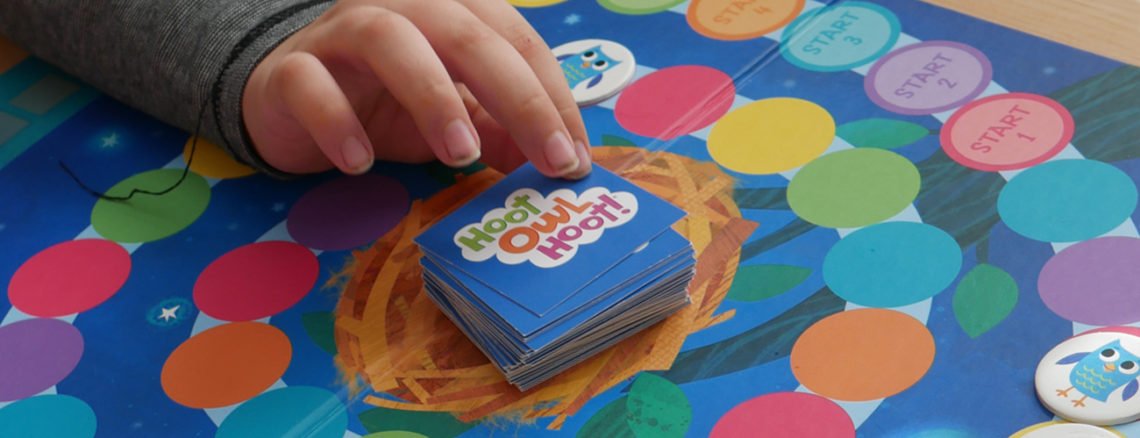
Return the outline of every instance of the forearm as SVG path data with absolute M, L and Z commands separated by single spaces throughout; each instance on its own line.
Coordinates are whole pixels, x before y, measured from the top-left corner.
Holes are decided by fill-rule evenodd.
M 201 110 L 201 132 L 203 137 L 228 148 L 238 159 L 265 171 L 273 172 L 255 153 L 242 125 L 241 98 L 248 77 L 258 62 L 283 39 L 316 18 L 331 4 L 331 0 L 103 0 L 81 1 L 49 0 L 2 0 L 0 4 L 0 32 L 32 53 L 119 100 L 189 132 L 196 130 Z

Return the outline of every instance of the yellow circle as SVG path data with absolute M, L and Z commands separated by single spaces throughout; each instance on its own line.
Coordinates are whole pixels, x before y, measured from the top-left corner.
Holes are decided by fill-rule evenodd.
M 834 140 L 836 127 L 834 120 L 827 110 L 812 102 L 794 98 L 771 98 L 756 101 L 732 111 L 716 123 L 710 133 L 707 143 L 709 152 L 713 159 L 722 166 L 737 172 L 749 174 L 769 174 L 782 172 L 800 167 L 822 154 Z
M 529 8 L 543 7 L 550 6 L 565 2 L 567 0 L 508 0 L 508 3 L 516 7 Z
M 228 153 L 218 146 L 202 138 L 198 138 L 191 166 L 192 171 L 204 177 L 210 178 L 225 179 L 242 177 L 254 174 L 255 170 L 234 160 Z M 184 145 L 183 160 L 189 160 L 191 150 L 195 137 L 190 137 Z

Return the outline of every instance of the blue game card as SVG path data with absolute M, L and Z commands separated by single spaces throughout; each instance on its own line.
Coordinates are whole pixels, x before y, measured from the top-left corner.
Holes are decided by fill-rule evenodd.
M 421 249 L 435 260 L 444 262 L 491 288 L 535 315 L 541 317 L 629 256 L 637 248 L 659 235 L 684 216 L 683 211 L 599 166 L 586 178 L 575 181 L 547 178 L 528 163 L 415 238 Z
M 692 249 L 687 240 L 672 230 L 667 230 L 642 249 L 632 254 L 613 268 L 541 317 L 529 313 L 518 305 L 464 274 L 446 272 L 428 256 L 421 261 L 424 268 L 458 293 L 469 293 L 474 299 L 469 301 L 506 324 L 514 332 L 525 338 L 529 338 L 547 328 L 581 312 L 592 314 L 600 313 L 624 299 L 631 293 L 653 281 L 659 280 L 661 276 L 673 268 L 692 265 Z M 545 287 L 540 284 L 537 289 Z

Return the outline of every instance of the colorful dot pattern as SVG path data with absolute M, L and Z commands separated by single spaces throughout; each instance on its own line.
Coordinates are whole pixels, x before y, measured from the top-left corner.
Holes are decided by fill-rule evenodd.
M 705 142 L 707 158 L 742 177 L 778 176 L 788 182 L 788 204 L 799 219 L 834 231 L 839 240 L 824 258 L 823 281 L 847 303 L 846 310 L 814 322 L 795 343 L 788 365 L 800 386 L 795 391 L 764 393 L 737 405 L 716 421 L 712 436 L 745 436 L 800 427 L 813 436 L 849 436 L 883 400 L 907 391 L 929 372 L 937 354 L 933 335 L 926 326 L 932 298 L 952 286 L 963 263 L 961 249 L 945 231 L 922 221 L 912 203 L 923 182 L 908 158 L 894 152 L 854 148 L 835 135 L 835 122 L 828 110 L 806 99 L 782 97 L 750 98 L 737 94 L 737 79 L 712 67 L 684 65 L 639 68 L 638 79 L 621 94 L 603 104 L 622 128 L 658 143 L 690 138 Z M 1140 321 L 1140 310 L 1124 300 L 1137 280 L 1129 260 L 1140 256 L 1140 238 L 1130 218 L 1138 201 L 1134 181 L 1114 165 L 1082 158 L 1070 142 L 1076 128 L 1067 109 L 1041 95 L 1009 92 L 993 82 L 988 59 L 969 46 L 940 41 L 980 60 L 975 69 L 958 75 L 975 81 L 964 94 L 929 95 L 930 105 L 911 108 L 882 97 L 874 81 L 922 58 L 911 45 L 926 44 L 905 33 L 894 14 L 876 4 L 852 1 L 831 8 L 810 0 L 758 0 L 752 9 L 737 11 L 729 20 L 720 14 L 734 3 L 718 0 L 637 2 L 602 0 L 601 7 L 619 14 L 683 13 L 692 30 L 709 38 L 728 41 L 768 38 L 781 42 L 780 57 L 801 69 L 830 74 L 852 71 L 866 76 L 867 92 L 882 108 L 902 114 L 928 114 L 943 124 L 941 149 L 961 167 L 999 174 L 1007 182 L 996 203 L 1004 225 L 1020 236 L 1049 244 L 1056 252 L 1039 275 L 1038 293 L 1048 308 L 1080 329 Z M 162 389 L 171 400 L 187 408 L 207 410 L 222 436 L 272 435 L 302 431 L 317 436 L 343 436 L 350 423 L 342 396 L 320 388 L 284 383 L 296 344 L 273 320 L 316 290 L 323 251 L 343 251 L 365 245 L 398 223 L 412 197 L 398 180 L 372 175 L 359 178 L 338 178 L 307 191 L 290 206 L 286 218 L 269 226 L 257 242 L 237 245 L 200 270 L 191 303 L 199 309 L 190 337 L 170 351 L 162 370 Z M 72 240 L 48 245 L 21 265 L 7 287 L 12 308 L 0 324 L 0 350 L 19 353 L 0 358 L 0 435 L 47 431 L 60 436 L 94 436 L 98 422 L 90 405 L 74 397 L 48 393 L 83 360 L 84 338 L 71 322 L 109 302 L 137 272 L 131 256 L 142 246 L 174 241 L 211 207 L 219 183 L 235 184 L 253 171 L 229 160 L 213 145 L 204 143 L 185 186 L 169 196 L 127 206 L 99 201 L 91 211 L 91 225 Z M 109 190 L 119 194 L 131 186 L 158 187 L 172 180 L 185 157 L 125 179 Z M 515 7 L 551 7 L 562 1 L 512 0 Z M 418 436 L 415 432 L 388 431 L 369 436 Z M 867 271 L 891 282 L 865 282 Z M 69 270 L 70 277 L 50 275 L 56 269 Z M 836 362 L 856 364 L 848 369 L 831 366 Z M 839 51 L 847 43 L 859 49 Z
M 1012 180 L 1020 170 L 1046 162 L 1064 152 L 1068 155 L 1079 155 L 1069 142 L 1073 134 L 1072 117 L 1065 108 L 1045 97 L 1027 93 L 1009 93 L 993 82 L 987 83 L 992 76 L 988 60 L 984 60 L 974 76 L 980 76 L 974 88 L 980 90 L 968 94 L 973 100 L 962 98 L 955 102 L 960 108 L 948 104 L 929 112 L 938 120 L 948 124 L 942 134 L 942 144 L 948 155 L 964 166 L 987 171 L 997 171 L 1005 179 Z M 749 106 L 748 99 L 737 95 L 735 107 L 727 116 L 714 123 L 711 132 L 696 132 L 692 134 L 707 141 L 711 157 L 727 169 L 745 173 L 764 174 L 777 173 L 793 181 L 801 166 L 837 154 L 832 152 L 848 148 L 840 138 L 822 148 L 816 146 L 807 148 L 806 158 L 803 144 L 818 145 L 820 141 L 807 142 L 811 135 L 796 132 L 796 125 L 772 121 L 791 113 L 790 109 L 765 117 L 751 117 L 751 122 L 735 122 L 736 118 L 743 118 Z M 1135 185 L 1111 166 L 1081 160 L 1083 164 L 1076 164 L 1071 167 L 1099 169 L 1083 172 L 1087 174 L 1097 173 L 1099 180 L 1108 181 L 1114 189 L 1097 191 L 1081 201 L 1090 204 L 1091 212 L 1087 209 L 1064 209 L 1073 219 L 1049 222 L 1048 215 L 1032 215 L 1039 206 L 1029 206 L 1025 198 L 1039 200 L 1052 195 L 1051 188 L 1064 184 L 1065 193 L 1091 194 L 1095 182 L 1077 181 L 1077 177 L 1062 177 L 1050 187 L 1045 187 L 1048 183 L 1026 181 L 1013 187 L 1028 186 L 1024 194 L 1011 189 L 1012 195 L 1005 195 L 1010 217 L 1024 218 L 1025 226 L 1015 223 L 1010 226 L 1030 230 L 1037 228 L 1065 228 L 1069 242 L 1052 243 L 1058 250 L 1080 238 L 1094 237 L 1105 233 L 1122 232 L 1130 236 L 1137 236 L 1137 230 L 1128 217 L 1135 207 Z M 907 306 L 899 309 L 912 311 L 917 308 L 907 305 L 930 297 L 943 291 L 955 278 L 962 261 L 956 244 L 942 232 L 935 247 L 946 248 L 933 254 L 945 254 L 944 258 L 930 264 L 937 267 L 920 271 L 929 285 L 918 289 L 900 287 L 883 289 L 874 281 L 858 286 L 842 286 L 846 282 L 839 279 L 842 288 L 854 293 L 838 293 L 851 301 L 855 308 L 862 307 L 858 301 L 863 301 L 864 305 L 888 307 Z M 885 14 L 881 24 L 860 30 L 882 42 L 875 54 L 866 50 L 874 45 L 848 52 L 843 56 L 864 57 L 838 64 L 813 64 L 804 57 L 803 52 L 812 52 L 801 37 L 798 44 L 787 44 L 789 36 L 785 31 L 782 53 L 788 61 L 807 70 L 822 71 L 838 71 L 848 69 L 863 75 L 869 74 L 867 64 L 919 41 L 899 31 L 897 19 L 890 12 L 875 5 L 858 2 L 846 2 L 844 8 L 864 8 L 861 12 L 876 11 Z M 792 22 L 793 34 L 827 29 L 827 24 L 843 21 L 842 7 L 825 7 L 810 1 L 808 9 L 820 8 L 823 12 L 816 14 L 806 13 L 799 19 L 802 23 Z M 1059 312 L 1066 312 L 1069 304 L 1081 301 L 1079 308 L 1090 308 L 1086 313 L 1105 311 L 1111 314 L 1107 303 L 1118 301 L 1090 300 L 1078 298 L 1077 289 L 1069 288 L 1057 294 L 1067 298 L 1053 298 L 1052 308 Z M 850 209 L 851 213 L 838 212 L 832 226 L 844 237 L 856 231 L 853 227 L 869 225 L 851 217 L 872 212 L 876 203 L 866 202 L 859 208 Z M 967 158 L 969 154 L 959 152 L 973 146 L 978 150 L 980 141 L 996 149 L 1001 146 L 1008 146 L 998 152 L 1008 156 L 995 164 L 980 163 Z M 765 153 L 763 147 L 751 146 L 762 142 L 748 141 L 747 137 L 756 135 L 772 136 L 787 135 L 783 142 L 775 141 L 767 144 L 796 145 L 783 148 L 774 147 L 778 154 Z M 775 126 L 780 134 L 768 132 L 758 134 L 745 128 L 737 128 L 733 135 L 717 135 L 717 131 L 728 132 L 732 125 Z M 891 221 L 922 221 L 910 206 L 891 218 L 876 218 Z M 842 178 L 851 176 L 838 170 L 826 178 L 841 190 L 852 190 L 850 185 L 842 185 Z M 805 216 L 805 220 L 822 222 L 816 213 L 802 207 L 797 213 Z M 980 104 L 994 101 L 1006 102 L 1013 105 L 1000 108 L 1003 112 Z M 968 46 L 950 42 L 955 47 L 977 58 L 978 52 Z M 1128 281 L 1122 269 L 1114 269 L 1108 278 Z M 1010 146 L 1015 140 L 1030 144 L 1029 148 L 1022 147 L 1016 155 Z M 885 99 L 871 99 L 889 110 L 899 110 L 898 106 L 892 107 Z M 832 256 L 832 261 L 849 257 L 853 263 L 856 256 L 840 256 L 841 252 Z M 973 138 L 966 136 L 961 138 L 976 140 L 967 142 L 955 136 L 972 131 Z M 833 278 L 857 278 L 856 274 L 839 276 L 833 267 Z M 930 308 L 917 315 L 919 321 L 924 323 Z M 1112 319 L 1120 322 L 1140 320 L 1129 316 Z M 1118 288 L 1108 293 L 1110 297 L 1119 297 L 1122 292 Z M 1078 332 L 1086 323 L 1072 319 L 1078 323 L 1073 330 Z M 866 411 L 848 413 L 865 419 Z M 918 367 L 923 374 L 930 367 L 928 363 Z M 1124 198 L 1119 200 L 1099 199 L 1106 196 L 1115 196 Z M 1018 112 L 1035 106 L 1031 115 Z M 988 119 L 999 124 L 997 128 L 986 125 Z M 795 200 L 789 192 L 789 202 L 795 211 Z M 906 238 L 900 235 L 883 238 L 885 240 Z M 814 126 L 835 126 L 817 121 Z M 737 155 L 726 154 L 722 150 L 733 150 Z M 824 192 L 812 194 L 818 197 L 828 195 Z M 1061 167 L 1061 164 L 1046 163 L 1051 167 Z M 866 184 L 867 178 L 853 178 Z M 857 409 L 864 410 L 869 408 L 865 403 Z M 689 8 L 691 25 L 692 15 L 695 8 Z M 775 32 L 766 36 L 779 39 Z M 970 72 L 965 72 L 961 77 L 970 78 Z M 872 28 L 883 29 L 884 33 L 878 33 Z M 1045 287 L 1045 291 L 1062 289 Z M 802 390 L 814 391 L 809 385 Z M 1073 235 L 1087 229 L 1084 235 Z M 844 218 L 854 223 L 843 224 Z M 847 267 L 853 274 L 857 268 Z M 936 227 L 926 227 L 937 233 Z M 1073 230 L 1070 224 L 1079 223 Z M 1010 137 L 996 137 L 1000 133 Z M 801 197 L 800 205 L 807 204 Z M 812 116 L 799 116 L 801 120 Z M 1022 102 L 1025 107 L 1015 106 Z M 1079 194 L 1069 195 L 1076 199 Z M 836 209 L 833 201 L 829 206 Z M 1058 213 L 1063 209 L 1055 206 Z M 1107 253 L 1102 257 L 1113 257 Z M 871 262 L 876 266 L 887 266 Z M 1099 322 L 1108 321 L 1102 317 Z
M 203 268 L 193 288 L 193 301 L 174 297 L 155 304 L 144 317 L 156 327 L 176 326 L 182 318 L 195 317 L 194 335 L 173 350 L 162 367 L 161 387 L 170 400 L 187 408 L 204 409 L 220 425 L 231 412 L 239 414 L 218 432 L 246 437 L 268 417 L 290 409 L 297 411 L 297 427 L 303 426 L 305 413 L 318 408 L 340 413 L 339 421 L 323 422 L 319 436 L 344 436 L 348 424 L 342 397 L 317 388 L 283 386 L 281 380 L 293 358 L 292 340 L 267 319 L 290 308 L 315 289 L 320 267 L 317 257 L 324 249 L 343 249 L 363 245 L 387 231 L 407 211 L 408 195 L 400 183 L 382 175 L 331 181 L 301 197 L 287 220 L 268 230 L 261 241 L 236 247 Z M 71 323 L 84 312 L 95 309 L 115 296 L 133 274 L 132 254 L 144 245 L 175 239 L 208 208 L 212 186 L 251 175 L 251 171 L 222 154 L 215 145 L 201 140 L 186 182 L 167 197 L 128 203 L 97 202 L 91 216 L 92 224 L 74 239 L 49 246 L 24 262 L 8 282 L 8 297 L 13 306 L 0 325 L 0 346 L 6 354 L 0 357 L 0 429 L 1 435 L 95 436 L 98 422 L 87 403 L 75 397 L 50 393 L 79 364 L 84 352 L 84 337 Z M 108 193 L 123 194 L 132 187 L 155 189 L 176 179 L 194 139 L 188 139 L 183 156 L 159 170 L 145 171 L 118 183 Z M 363 195 L 371 209 L 355 208 L 342 193 L 355 187 L 354 195 Z M 294 242 L 290 231 L 305 237 L 314 249 Z M 340 207 L 340 220 L 316 217 Z M 347 238 L 325 231 L 348 229 Z M 240 410 L 244 401 L 266 400 Z

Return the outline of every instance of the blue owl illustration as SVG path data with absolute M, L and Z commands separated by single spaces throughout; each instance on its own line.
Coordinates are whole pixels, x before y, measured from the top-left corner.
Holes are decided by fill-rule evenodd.
M 621 61 L 610 58 L 601 50 L 601 46 L 599 45 L 577 54 L 563 55 L 558 57 L 562 69 L 571 89 L 576 88 L 580 83 L 589 80 L 585 88 L 591 88 L 600 82 L 605 72 L 619 65 Z
M 1090 397 L 1101 402 L 1106 402 L 1111 393 L 1123 386 L 1122 401 L 1126 401 L 1135 396 L 1140 385 L 1137 380 L 1140 369 L 1140 357 L 1124 349 L 1119 340 L 1115 340 L 1091 352 L 1074 353 L 1059 360 L 1057 365 L 1076 364 L 1070 373 L 1069 380 L 1073 386 L 1063 390 L 1057 390 L 1058 396 L 1068 398 L 1068 393 L 1075 389 L 1083 395 L 1080 399 L 1071 401 L 1075 407 L 1084 407 L 1084 400 Z

